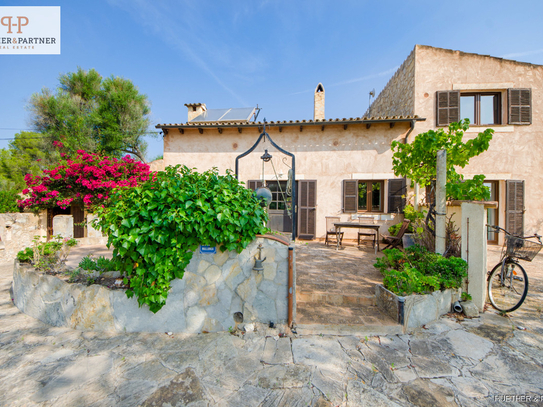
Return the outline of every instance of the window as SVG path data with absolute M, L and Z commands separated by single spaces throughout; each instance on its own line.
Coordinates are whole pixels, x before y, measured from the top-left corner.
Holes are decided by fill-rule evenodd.
M 287 181 L 267 181 L 267 186 L 272 193 L 272 200 L 269 206 L 269 210 L 283 210 L 287 209 L 287 204 L 290 209 L 291 203 L 291 197 L 287 196 L 286 189 L 287 185 Z
M 385 181 L 381 180 L 343 180 L 343 213 L 370 212 L 384 212 L 385 208 Z M 403 178 L 387 180 L 388 187 L 388 213 L 402 213 L 405 205 L 406 182 Z
M 437 126 L 447 126 L 451 123 L 465 118 L 469 119 L 471 124 L 476 125 L 497 125 L 502 124 L 502 112 L 507 111 L 507 120 L 508 124 L 522 125 L 530 125 L 532 120 L 531 93 L 531 89 L 522 89 L 507 89 L 507 107 L 502 99 L 502 93 L 497 91 L 491 92 L 461 92 L 457 90 L 449 91 L 436 91 L 436 122 Z
M 460 119 L 469 119 L 470 124 L 479 125 L 488 125 L 501 124 L 501 93 L 462 93 L 460 97 Z
M 383 212 L 383 201 L 384 181 L 366 181 L 358 180 L 358 211 L 379 212 Z

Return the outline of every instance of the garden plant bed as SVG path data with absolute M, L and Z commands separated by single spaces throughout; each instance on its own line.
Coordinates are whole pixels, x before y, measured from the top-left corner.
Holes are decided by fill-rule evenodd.
M 124 284 L 123 279 L 119 274 L 114 272 L 117 275 L 110 275 L 114 273 L 104 273 L 102 276 L 97 273 L 89 273 L 88 271 L 84 270 L 77 274 L 73 271 L 45 272 L 49 275 L 54 276 L 67 283 L 74 284 L 80 284 L 89 286 L 94 284 L 106 287 L 113 290 L 120 290 L 118 289 L 126 290 L 129 286 Z
M 399 296 L 385 288 L 383 285 L 377 284 L 375 288 L 376 305 L 388 315 L 403 326 L 406 333 L 431 322 L 437 320 L 441 316 L 451 312 L 452 305 L 461 298 L 462 289 L 448 289 L 441 291 L 436 291 L 429 294 L 414 294 L 406 296 Z

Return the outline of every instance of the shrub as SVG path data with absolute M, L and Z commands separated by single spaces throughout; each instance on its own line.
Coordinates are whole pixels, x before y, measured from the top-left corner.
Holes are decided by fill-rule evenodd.
M 430 252 L 420 245 L 414 245 L 402 251 L 398 249 L 383 249 L 384 256 L 378 259 L 374 265 L 383 275 L 383 285 L 389 290 L 399 295 L 406 295 L 417 293 L 430 292 L 443 289 L 460 287 L 467 274 L 467 264 L 464 260 L 454 257 L 446 258 L 438 254 Z
M 17 203 L 23 209 L 27 208 L 37 211 L 44 209 L 58 207 L 64 209 L 71 205 L 85 206 L 89 208 L 106 203 L 112 190 L 117 187 L 134 186 L 141 182 L 148 180 L 151 175 L 148 165 L 126 156 L 121 159 L 112 158 L 94 153 L 89 153 L 78 149 L 76 157 L 70 157 L 63 153 L 60 165 L 44 171 L 45 175 L 41 176 L 26 174 L 25 179 L 27 187 L 22 192 L 26 196 Z
M 407 219 L 411 221 L 405 233 L 415 233 L 416 229 L 416 225 L 418 221 L 422 221 L 425 217 L 425 213 L 423 211 L 419 211 L 415 210 L 413 206 L 409 204 L 405 206 L 404 211 L 404 219 Z M 395 236 L 397 235 L 403 223 L 399 223 L 389 227 L 388 231 L 389 231 L 390 235 Z
M 446 221 L 445 238 L 445 251 L 443 255 L 445 257 L 461 257 L 461 237 L 458 232 L 459 230 L 455 223 L 452 220 L 453 213 Z M 426 248 L 430 252 L 435 252 L 435 237 L 422 220 L 417 220 L 415 225 L 417 233 L 414 237 L 415 243 Z
M 225 176 L 219 176 L 216 169 L 199 174 L 186 166 L 175 166 L 158 173 L 156 177 L 133 188 L 121 188 L 112 193 L 110 206 L 97 209 L 98 226 L 108 237 L 108 246 L 114 246 L 113 259 L 116 269 L 127 276 L 123 282 L 130 287 L 126 292 L 128 297 L 137 296 L 139 305 L 148 304 L 150 310 L 155 313 L 165 305 L 171 281 L 175 278 L 182 278 L 186 267 L 200 244 L 214 246 L 219 245 L 221 250 L 235 250 L 240 252 L 259 234 L 267 231 L 264 225 L 267 215 L 252 191 L 246 188 L 228 171 Z
M 115 271 L 115 267 L 113 261 L 102 256 L 101 256 L 96 259 L 94 259 L 90 256 L 83 257 L 78 266 L 83 270 L 92 271 L 97 271 L 101 274 L 106 272 Z
M 63 267 L 71 249 L 73 247 L 77 245 L 76 239 L 64 239 L 58 234 L 54 239 L 48 242 L 40 242 L 40 237 L 36 236 L 33 240 L 34 244 L 32 248 L 28 247 L 23 250 L 18 252 L 17 258 L 20 262 L 32 264 L 36 270 L 47 272 L 59 271 Z

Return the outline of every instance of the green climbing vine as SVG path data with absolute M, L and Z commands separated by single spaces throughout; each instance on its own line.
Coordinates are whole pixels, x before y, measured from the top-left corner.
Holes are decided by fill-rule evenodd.
M 221 177 L 216 169 L 199 173 L 185 166 L 178 165 L 157 173 L 151 180 L 132 188 L 118 188 L 111 196 L 111 205 L 97 209 L 98 225 L 108 237 L 108 246 L 114 246 L 113 259 L 118 270 L 125 274 L 125 283 L 129 288 L 126 293 L 129 298 L 136 294 L 139 305 L 147 304 L 152 312 L 156 313 L 165 305 L 171 281 L 176 278 L 182 278 L 185 269 L 199 245 L 220 246 L 220 250 L 235 250 L 240 253 L 257 235 L 268 231 L 264 225 L 268 214 L 260 205 L 254 193 L 238 181 L 231 172 Z
M 404 144 L 394 140 L 391 146 L 393 153 L 393 170 L 396 176 L 408 177 L 413 182 L 423 187 L 430 185 L 436 176 L 436 153 L 444 148 L 447 152 L 447 180 L 446 189 L 447 199 L 458 200 L 485 200 L 491 198 L 488 188 L 483 185 L 485 179 L 484 175 L 476 175 L 471 179 L 466 179 L 456 171 L 457 167 L 464 168 L 469 162 L 470 158 L 477 156 L 488 149 L 494 130 L 487 129 L 480 133 L 474 138 L 463 142 L 464 133 L 469 127 L 469 120 L 465 120 L 458 123 L 451 123 L 447 129 L 429 130 L 428 132 L 417 135 L 413 142 L 409 144 Z

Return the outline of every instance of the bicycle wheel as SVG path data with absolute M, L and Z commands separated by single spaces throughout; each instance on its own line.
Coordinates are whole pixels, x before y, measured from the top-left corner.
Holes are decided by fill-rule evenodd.
M 510 312 L 515 310 L 521 306 L 526 297 L 528 290 L 528 278 L 524 269 L 521 265 L 510 260 L 506 260 L 504 273 L 504 277 L 502 280 L 502 263 L 498 263 L 493 269 L 490 274 L 488 284 L 488 294 L 490 302 L 497 310 L 505 312 Z

